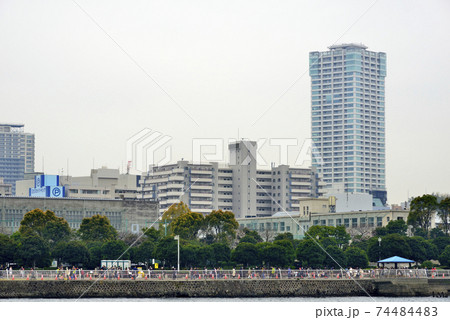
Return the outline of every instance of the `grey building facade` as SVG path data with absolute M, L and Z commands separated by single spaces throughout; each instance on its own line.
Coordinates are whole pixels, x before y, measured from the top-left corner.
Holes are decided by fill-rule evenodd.
M 385 97 L 386 53 L 369 51 L 365 45 L 354 43 L 329 46 L 329 51 L 319 52 L 310 52 L 309 59 L 311 82 L 312 116 L 313 164 L 322 176 L 328 188 L 344 187 L 344 192 L 370 193 L 385 206 L 387 200 L 385 154 Z
M 64 218 L 72 229 L 78 229 L 83 218 L 90 217 L 97 214 L 104 215 L 108 217 L 111 223 L 119 232 L 134 233 L 140 233 L 143 228 L 153 226 L 159 228 L 158 217 L 158 203 L 153 201 L 131 200 L 113 200 L 57 198 L 10 197 L 0 197 L 0 233 L 11 234 L 18 230 L 24 215 L 28 212 L 38 208 L 44 211 L 49 210 L 53 212 L 58 216 Z

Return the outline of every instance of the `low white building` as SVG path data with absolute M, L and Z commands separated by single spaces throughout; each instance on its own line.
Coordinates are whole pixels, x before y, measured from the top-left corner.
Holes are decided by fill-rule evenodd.
M 366 211 L 350 212 L 328 213 L 309 213 L 305 215 L 294 212 L 279 212 L 270 217 L 244 218 L 237 219 L 241 228 L 246 228 L 257 231 L 263 235 L 270 233 L 272 238 L 278 234 L 288 232 L 292 233 L 295 239 L 303 239 L 306 235 L 307 230 L 312 226 L 318 225 L 321 226 L 344 226 L 349 234 L 354 235 L 370 236 L 373 230 L 377 227 L 381 227 L 385 226 L 392 220 L 397 220 L 402 219 L 406 222 L 409 212 L 405 210 L 382 210 L 380 211 Z
M 103 167 L 98 169 L 92 169 L 90 176 L 73 177 L 71 176 L 59 176 L 59 185 L 65 188 L 66 193 L 65 197 L 73 198 L 96 199 L 138 199 L 139 184 L 140 176 L 129 174 L 120 174 L 119 169 L 110 169 Z M 32 179 L 17 181 L 16 186 L 16 196 L 29 197 L 29 190 L 35 186 L 34 176 Z
M 0 176 L 0 196 L 11 196 L 12 194 L 12 185 L 4 182 L 4 178 L 1 178 Z
M 269 236 L 274 237 L 278 234 L 286 232 L 292 233 L 295 239 L 300 239 L 304 238 L 307 231 L 311 226 L 344 226 L 349 234 L 353 236 L 358 235 L 365 237 L 371 236 L 375 228 L 386 226 L 391 220 L 403 220 L 406 222 L 409 214 L 409 210 L 393 209 L 374 210 L 371 208 L 368 210 L 364 210 L 354 207 L 358 210 L 346 211 L 338 211 L 339 201 L 345 201 L 341 208 L 345 207 L 347 202 L 343 199 L 339 199 L 333 196 L 329 197 L 317 198 L 308 197 L 299 200 L 299 211 L 280 211 L 270 217 L 259 217 L 243 218 L 237 219 L 241 228 L 246 228 L 257 231 L 263 236 Z M 434 228 L 436 224 L 434 212 L 430 228 Z

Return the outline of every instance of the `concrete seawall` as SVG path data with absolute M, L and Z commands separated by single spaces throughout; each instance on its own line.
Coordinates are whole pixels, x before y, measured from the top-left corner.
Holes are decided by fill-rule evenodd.
M 126 280 L 114 281 L 108 280 L 92 281 L 86 280 L 64 281 L 42 281 L 38 280 L 26 281 L 0 281 L 0 298 L 77 298 L 84 293 L 83 298 L 150 298 L 173 297 L 301 297 L 346 296 L 365 296 L 369 294 L 373 296 L 428 296 L 439 295 L 448 296 L 450 289 L 450 279 L 391 279 L 377 280 L 373 279 L 355 280 L 283 280 L 211 280 L 187 281 L 181 280 L 171 281 L 159 280 L 155 281 L 147 280 Z

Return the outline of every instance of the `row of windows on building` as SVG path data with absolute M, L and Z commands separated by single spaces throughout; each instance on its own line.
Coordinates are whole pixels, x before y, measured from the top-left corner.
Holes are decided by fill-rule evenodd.
M 313 220 L 313 225 L 328 226 L 344 226 L 347 228 L 355 228 L 362 227 L 360 228 L 369 227 L 381 227 L 383 224 L 383 217 L 376 217 L 376 221 L 374 217 L 362 217 L 358 218 L 349 218 L 327 219 L 317 219 Z M 387 216 L 387 223 L 391 219 Z M 359 219 L 359 224 L 358 222 Z
M 291 226 L 286 224 L 285 222 L 266 222 L 264 223 L 252 223 L 240 224 L 241 229 L 242 228 L 247 228 L 250 230 L 258 231 L 262 232 L 268 230 L 266 231 L 283 232 L 290 232 L 291 230 Z M 298 228 L 299 230 L 299 226 L 297 226 Z
M 314 219 L 312 222 L 314 226 L 343 226 L 346 228 L 362 228 L 369 227 L 367 228 L 381 227 L 383 224 L 383 217 L 362 217 L 358 218 L 348 218 L 326 219 Z M 267 222 L 261 223 L 252 223 L 240 224 L 241 229 L 245 227 L 251 230 L 259 231 L 261 232 L 266 231 L 283 232 L 287 232 L 291 231 L 291 226 L 286 224 L 285 222 Z M 297 223 L 294 227 L 298 231 L 300 230 L 301 226 Z M 309 225 L 304 225 L 305 230 L 308 230 Z M 391 219 L 387 216 L 387 223 Z

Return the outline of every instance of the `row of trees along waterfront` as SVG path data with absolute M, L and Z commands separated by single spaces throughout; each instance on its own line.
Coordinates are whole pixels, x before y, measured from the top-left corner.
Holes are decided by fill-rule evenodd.
M 450 238 L 448 234 L 448 224 L 443 223 L 441 227 L 429 230 L 429 212 L 437 211 L 441 218 L 448 218 L 449 198 L 438 201 L 436 197 L 431 195 L 425 195 L 414 199 L 411 203 L 411 211 L 407 221 L 415 235 L 411 237 L 406 236 L 408 225 L 402 220 L 390 221 L 386 227 L 377 227 L 370 237 L 354 236 L 352 239 L 343 226 L 314 226 L 308 229 L 308 236 L 302 240 L 294 239 L 291 233 L 279 234 L 268 242 L 267 234 L 244 228 L 240 230 L 233 213 L 228 211 L 213 211 L 206 216 L 192 211 L 182 202 L 171 206 L 162 216 L 163 224 L 158 228 L 143 229 L 144 235 L 120 234 L 111 225 L 107 217 L 99 215 L 83 219 L 79 229 L 71 230 L 66 220 L 56 216 L 53 212 L 36 209 L 25 214 L 18 231 L 10 236 L 0 234 L 0 265 L 16 261 L 17 266 L 48 268 L 52 260 L 89 269 L 99 267 L 101 260 L 129 259 L 136 263 L 148 263 L 153 259 L 160 260 L 163 267 L 177 266 L 177 243 L 173 235 L 180 235 L 180 259 L 182 268 L 193 268 L 216 267 L 229 268 L 237 266 L 250 267 L 309 267 L 314 268 L 367 267 L 369 261 L 374 261 L 396 255 L 411 259 L 431 267 L 429 260 L 438 260 L 444 266 L 450 266 Z

